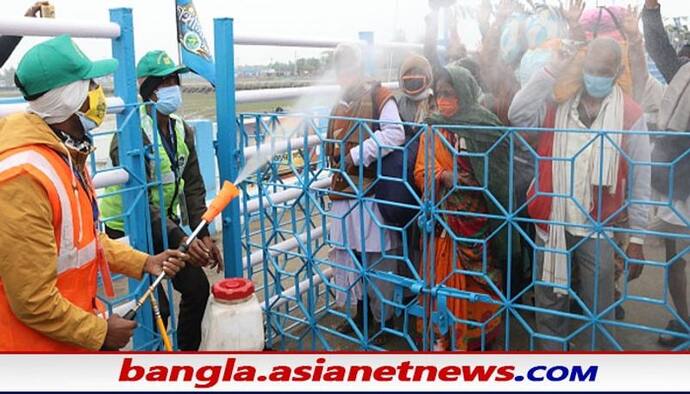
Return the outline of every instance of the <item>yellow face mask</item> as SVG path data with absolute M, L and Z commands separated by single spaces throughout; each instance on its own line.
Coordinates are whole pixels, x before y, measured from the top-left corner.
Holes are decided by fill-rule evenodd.
M 106 98 L 103 90 L 101 86 L 96 89 L 88 91 L 89 109 L 84 115 L 88 118 L 95 122 L 97 126 L 100 126 L 103 122 L 107 111 Z

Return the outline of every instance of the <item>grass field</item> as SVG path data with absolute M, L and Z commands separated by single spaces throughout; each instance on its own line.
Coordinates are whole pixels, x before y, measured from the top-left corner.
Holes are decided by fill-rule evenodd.
M 183 107 L 181 113 L 186 119 L 210 119 L 215 121 L 215 95 L 212 93 L 183 93 Z M 289 100 L 284 100 L 270 101 L 258 103 L 240 104 L 237 108 L 237 113 L 246 112 L 272 112 L 278 107 L 285 109 L 289 109 L 295 104 L 296 100 L 293 99 Z M 5 97 L 17 97 L 21 95 L 18 90 L 4 89 L 0 89 L 0 98 Z
M 183 93 L 183 104 L 182 115 L 188 119 L 210 119 L 215 121 L 216 114 L 215 97 L 213 93 Z M 273 112 L 278 106 L 288 110 L 297 100 L 277 100 L 258 103 L 240 104 L 237 108 L 237 113 L 246 112 Z

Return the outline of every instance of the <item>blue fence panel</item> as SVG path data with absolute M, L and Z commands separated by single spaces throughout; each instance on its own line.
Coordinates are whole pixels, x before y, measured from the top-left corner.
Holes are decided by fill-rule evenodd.
M 119 65 L 114 75 L 114 94 L 122 99 L 125 104 L 116 116 L 116 131 L 97 131 L 91 134 L 95 140 L 118 137 L 119 145 L 119 168 L 127 171 L 129 181 L 117 190 L 99 190 L 98 196 L 99 200 L 114 195 L 120 195 L 123 200 L 123 212 L 115 217 L 101 217 L 102 230 L 106 223 L 115 219 L 124 220 L 127 243 L 140 250 L 150 253 L 154 251 L 150 217 L 148 192 L 150 188 L 158 188 L 158 192 L 162 195 L 162 186 L 160 172 L 160 158 L 158 154 L 158 134 L 154 116 L 154 139 L 151 146 L 145 147 L 143 143 L 140 115 L 142 104 L 138 102 L 136 85 L 132 15 L 131 9 L 122 8 L 110 10 L 111 20 L 121 25 L 121 36 L 112 40 L 113 57 L 118 59 Z M 113 275 L 117 294 L 115 298 L 99 297 L 107 306 L 109 313 L 118 312 L 123 315 L 131 306 L 132 301 L 141 296 L 149 283 L 149 276 L 145 275 L 141 281 L 126 278 L 120 275 Z M 133 338 L 133 350 L 153 350 L 162 348 L 161 338 L 154 327 L 151 304 L 147 302 L 137 315 L 138 326 Z M 91 172 L 92 176 L 114 168 L 106 163 L 99 163 L 96 155 L 92 154 L 90 160 Z M 176 317 L 173 312 L 168 329 L 171 339 L 176 343 Z M 166 281 L 168 304 L 173 305 L 173 291 L 171 282 Z M 146 168 L 146 160 L 153 163 L 154 174 L 151 180 Z M 163 230 L 163 245 L 167 247 L 167 232 Z M 160 224 L 165 227 L 165 220 Z
M 232 19 L 216 19 L 215 29 L 218 76 L 216 98 L 218 113 L 218 165 L 221 180 L 235 181 L 242 168 L 257 164 L 256 157 L 268 157 L 240 186 L 244 194 L 222 213 L 226 276 L 245 276 L 253 280 L 266 315 L 266 346 L 279 349 L 370 350 L 401 349 L 421 350 L 656 349 L 655 338 L 661 334 L 674 339 L 673 350 L 689 349 L 690 337 L 677 279 L 684 275 L 690 224 L 681 205 L 667 197 L 633 195 L 634 185 L 653 167 L 670 169 L 669 196 L 679 187 L 674 177 L 688 152 L 663 165 L 631 156 L 629 139 L 639 132 L 556 130 L 554 134 L 580 140 L 580 148 L 556 158 L 540 157 L 532 143 L 555 130 L 524 130 L 406 124 L 425 149 L 418 154 L 414 178 L 398 180 L 409 190 L 420 190 L 415 204 L 405 206 L 376 198 L 376 184 L 393 179 L 383 174 L 381 159 L 370 166 L 372 183 L 364 180 L 365 169 L 344 169 L 345 147 L 340 139 L 329 138 L 325 129 L 335 118 L 319 114 L 241 114 L 235 118 L 232 30 Z M 160 187 L 160 182 L 146 180 L 141 146 L 137 147 L 137 113 L 130 109 L 118 117 L 118 127 L 130 145 L 121 161 L 130 174 L 130 182 L 121 192 L 128 197 L 128 230 L 134 232 L 134 243 L 144 250 L 151 249 L 147 209 L 141 216 L 132 211 L 146 204 L 147 187 Z M 589 167 L 591 184 L 603 184 L 604 152 L 621 157 L 628 171 L 620 174 L 626 199 L 604 218 L 603 188 L 594 188 L 584 201 L 572 178 L 582 159 L 599 157 L 600 166 Z M 677 214 L 675 227 L 634 228 L 624 222 L 626 212 L 640 206 L 652 207 L 655 216 Z M 557 191 L 536 189 L 536 195 L 526 198 L 526 181 L 539 177 L 546 160 L 566 175 L 557 185 Z M 379 208 L 384 204 L 417 210 L 416 218 L 401 226 L 383 221 Z M 136 349 L 160 348 L 148 313 L 141 313 L 142 327 L 134 341 Z M 346 137 L 354 135 L 362 155 L 362 141 L 376 138 L 370 119 L 350 119 Z M 647 246 L 650 256 L 630 256 L 629 238 L 662 238 L 671 246 L 661 254 L 658 246 Z M 544 196 L 555 200 L 560 220 L 528 213 Z M 121 70 L 116 75 L 116 93 L 134 104 L 132 76 Z M 133 58 L 133 48 L 126 42 L 132 29 L 126 30 L 114 48 L 117 58 Z M 204 123 L 197 148 L 201 153 L 214 151 Z M 565 229 L 565 243 L 548 242 L 552 229 Z M 216 184 L 211 163 L 203 162 L 207 187 Z M 410 154 L 405 148 L 377 144 L 378 153 L 398 150 Z M 350 188 L 338 191 L 330 187 L 334 176 Z M 112 15 L 126 25 L 132 16 L 117 10 Z M 659 144 L 669 133 L 643 133 Z M 372 239 L 392 241 L 383 248 L 369 247 Z M 630 277 L 641 264 L 646 268 L 641 280 Z M 565 256 L 565 263 L 544 264 L 556 255 Z M 503 174 L 503 185 L 493 179 Z M 558 270 L 557 280 L 549 276 Z M 667 327 L 669 318 L 677 322 Z M 449 175 L 438 173 L 444 167 Z
M 415 139 L 426 141 L 419 153 L 416 177 L 399 181 L 420 189 L 417 218 L 401 228 L 383 222 L 374 206 L 395 203 L 379 200 L 371 192 L 382 179 L 380 160 L 372 165 L 376 173 L 373 185 L 364 185 L 362 168 L 352 175 L 330 164 L 326 155 L 329 145 L 342 147 L 342 142 L 326 137 L 325 126 L 334 118 L 313 115 L 241 114 L 239 119 L 242 156 L 267 149 L 271 154 L 255 175 L 239 186 L 248 192 L 241 203 L 244 263 L 244 273 L 255 282 L 266 312 L 267 345 L 279 349 L 369 349 L 456 350 L 605 349 L 620 350 L 659 349 L 655 338 L 660 334 L 676 338 L 675 351 L 690 347 L 688 326 L 670 301 L 669 272 L 685 274 L 681 268 L 687 247 L 666 258 L 657 245 L 645 247 L 651 254 L 641 261 L 627 255 L 629 237 L 664 237 L 681 241 L 689 239 L 687 217 L 673 232 L 634 228 L 620 220 L 631 207 L 673 207 L 672 203 L 647 195 L 641 199 L 633 193 L 635 182 L 648 176 L 652 168 L 664 165 L 630 157 L 630 138 L 635 135 L 661 137 L 669 133 L 557 130 L 556 135 L 579 135 L 582 146 L 571 154 L 552 159 L 538 156 L 536 147 L 528 143 L 555 131 L 416 125 Z M 594 207 L 580 200 L 572 178 L 557 192 L 536 189 L 535 196 L 525 197 L 526 181 L 539 176 L 541 161 L 562 162 L 572 169 L 587 157 L 603 156 L 604 148 L 619 155 L 627 168 L 624 183 L 625 201 L 603 217 L 603 188 L 597 188 Z M 541 197 L 553 197 L 581 215 L 581 221 L 531 218 L 527 211 Z M 542 257 L 551 251 L 566 256 L 565 283 L 548 279 L 543 271 Z M 557 248 L 534 235 L 534 226 L 544 225 L 565 228 L 568 239 L 564 249 Z M 399 238 L 399 244 L 382 253 L 360 253 L 371 239 L 384 238 L 384 232 Z M 350 134 L 357 133 L 360 142 L 374 135 L 367 120 L 355 118 Z M 332 176 L 341 176 L 353 190 L 344 193 L 330 190 Z M 436 172 L 440 164 L 448 165 L 453 178 L 449 185 L 440 184 Z M 333 237 L 333 226 L 344 226 L 342 233 L 359 237 L 359 244 Z M 632 280 L 630 271 L 640 264 L 648 271 L 642 279 Z M 602 184 L 603 171 L 593 167 L 590 182 Z M 308 163 L 294 163 L 300 152 L 310 152 Z M 502 173 L 506 184 L 502 190 L 493 179 Z M 678 320 L 678 328 L 666 329 L 668 318 Z M 617 315 L 621 307 L 628 310 L 627 318 Z M 346 209 L 340 201 L 337 197 L 349 197 Z M 665 166 L 676 165 L 685 157 L 681 156 Z M 524 164 L 524 152 L 531 158 L 531 164 Z M 405 150 L 378 145 L 381 150 Z M 519 149 L 523 162 L 514 160 Z M 356 298 L 363 300 L 357 312 Z M 438 163 L 444 155 L 449 163 Z
M 136 167 L 145 166 L 144 157 L 151 163 L 153 171 L 152 178 L 145 172 L 144 178 L 137 178 L 126 162 L 114 168 L 109 160 L 100 163 L 94 152 L 90 158 L 91 173 L 93 177 L 116 168 L 126 169 L 133 185 L 125 184 L 116 190 L 100 189 L 98 193 L 99 202 L 108 197 L 116 195 L 123 196 L 129 193 L 135 193 L 137 203 L 143 201 L 147 211 L 143 217 L 135 215 L 135 205 L 127 205 L 123 203 L 123 212 L 119 215 L 111 217 L 101 216 L 102 232 L 109 221 L 120 219 L 137 229 L 145 241 L 145 245 L 137 248 L 148 253 L 154 253 L 152 230 L 149 212 L 149 189 L 158 188 L 158 193 L 162 196 L 162 187 L 158 149 L 159 143 L 157 127 L 154 120 L 154 139 L 149 146 L 142 145 L 142 162 L 136 162 Z M 117 294 L 115 298 L 100 297 L 110 313 L 116 312 L 122 315 L 131 307 L 134 300 L 142 295 L 150 283 L 147 275 L 140 281 L 128 279 L 121 275 L 113 275 L 113 280 Z M 137 315 L 139 327 L 134 339 L 133 348 L 137 350 L 150 350 L 161 349 L 163 345 L 160 336 L 154 328 L 150 304 L 147 302 Z M 137 131 L 140 138 L 142 134 L 140 119 L 138 115 L 142 110 L 142 106 L 156 108 L 151 104 L 134 103 L 123 106 L 124 121 L 113 131 L 97 131 L 91 134 L 95 141 L 106 138 L 109 142 L 114 138 L 118 138 L 120 152 L 122 152 L 122 136 L 130 123 L 135 124 L 136 128 L 128 129 Z M 171 313 L 168 331 L 173 343 L 176 343 L 176 316 Z M 166 296 L 169 305 L 173 306 L 173 288 L 169 280 L 162 285 L 168 290 Z M 131 228 L 125 227 L 125 237 L 122 241 L 132 245 Z M 167 246 L 166 222 L 161 221 L 163 246 Z M 161 199 L 160 211 L 165 212 Z

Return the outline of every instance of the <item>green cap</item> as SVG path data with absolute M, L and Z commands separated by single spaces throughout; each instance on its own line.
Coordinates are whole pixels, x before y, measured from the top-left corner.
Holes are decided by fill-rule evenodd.
M 186 73 L 190 71 L 187 67 L 175 64 L 168 54 L 162 50 L 154 50 L 146 53 L 139 61 L 136 68 L 137 78 L 145 78 L 153 76 L 158 77 L 162 77 L 170 75 L 174 73 Z
M 68 35 L 62 35 L 41 43 L 33 47 L 23 56 L 16 70 L 15 82 L 23 94 L 27 98 L 64 86 L 79 80 L 88 80 L 104 76 L 112 73 L 116 70 L 118 63 L 116 59 L 108 59 L 96 61 L 91 61 Z

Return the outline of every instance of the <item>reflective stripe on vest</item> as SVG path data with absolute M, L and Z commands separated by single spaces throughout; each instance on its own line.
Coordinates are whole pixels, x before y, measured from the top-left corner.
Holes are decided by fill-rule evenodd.
M 98 270 L 107 264 L 98 244 L 97 231 L 93 222 L 93 214 L 88 193 L 74 177 L 72 170 L 57 152 L 42 146 L 30 146 L 12 151 L 0 156 L 0 184 L 19 175 L 27 174 L 40 184 L 47 194 L 52 210 L 52 221 L 56 247 L 56 279 L 55 286 L 62 297 L 77 307 L 89 312 L 95 312 L 98 278 Z M 80 347 L 56 341 L 27 326 L 14 315 L 4 290 L 4 283 L 0 277 L 0 351 L 50 351 L 59 352 L 84 350 Z
M 58 257 L 57 270 L 58 274 L 73 268 L 78 268 L 96 258 L 97 250 L 95 237 L 85 247 L 77 248 L 75 239 L 80 236 L 81 224 L 74 225 L 72 207 L 70 203 L 70 197 L 62 181 L 51 164 L 43 155 L 33 151 L 24 151 L 11 155 L 0 162 L 0 174 L 18 167 L 28 166 L 34 168 L 51 181 L 58 195 L 61 212 L 61 218 L 60 241 L 58 247 Z
M 157 139 L 154 139 L 154 130 L 152 118 L 144 112 L 141 115 L 141 126 L 150 143 L 158 142 L 158 153 L 161 163 L 161 182 L 164 184 L 175 183 L 175 175 L 172 168 L 172 164 L 165 149 L 160 132 Z M 176 148 L 179 164 L 178 173 L 181 177 L 189 157 L 189 150 L 185 143 L 186 135 L 183 119 L 171 113 L 170 118 L 174 123 L 174 131 L 176 135 L 177 149 Z
M 164 210 L 167 212 L 168 207 L 172 205 L 172 212 L 177 214 L 179 205 L 178 201 L 184 189 L 184 181 L 181 177 L 189 157 L 189 150 L 186 144 L 185 139 L 186 135 L 182 119 L 174 115 L 170 115 L 171 121 L 174 121 L 174 129 L 173 131 L 176 135 L 178 166 L 177 173 L 180 178 L 179 180 L 175 178 L 175 173 L 172 168 L 173 164 L 166 151 L 161 136 L 157 139 L 158 143 L 158 154 L 160 158 L 161 180 L 163 184 Z M 153 122 L 150 116 L 146 115 L 142 120 L 142 127 L 148 138 L 153 144 Z M 150 188 L 151 203 L 155 206 L 160 206 L 159 191 L 157 187 Z M 176 180 L 179 182 L 177 195 L 173 201 Z M 155 170 L 154 173 L 152 177 L 155 177 Z
M 163 213 L 167 214 L 167 209 L 172 203 L 173 213 L 178 213 L 178 201 L 184 189 L 184 179 L 179 179 L 178 193 L 175 201 L 171 201 L 174 193 L 175 185 L 175 174 L 172 170 L 172 164 L 166 152 L 160 137 L 154 139 L 153 119 L 142 109 L 140 113 L 142 130 L 151 144 L 158 141 L 158 155 L 160 159 L 161 179 L 163 186 L 164 206 Z M 114 193 L 121 189 L 119 185 L 106 188 L 106 193 L 112 194 L 100 200 L 100 208 L 103 219 L 122 215 L 122 196 Z M 189 149 L 185 142 L 186 135 L 183 120 L 175 115 L 170 115 L 175 122 L 175 129 L 177 144 L 177 153 L 179 165 L 178 174 L 182 174 L 189 158 Z M 151 186 L 149 190 L 150 203 L 160 209 L 160 202 L 158 186 Z M 107 226 L 112 229 L 124 232 L 124 217 L 105 222 Z M 155 168 L 149 175 L 149 179 L 156 179 L 157 174 Z

